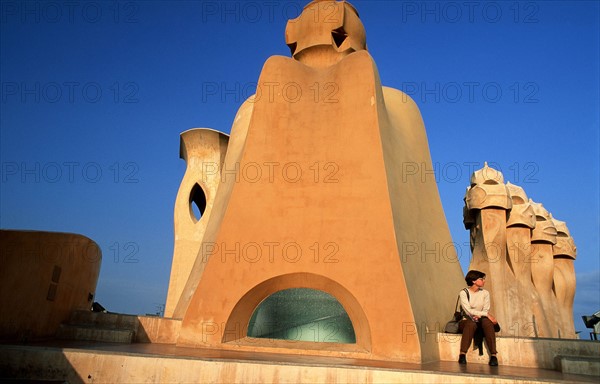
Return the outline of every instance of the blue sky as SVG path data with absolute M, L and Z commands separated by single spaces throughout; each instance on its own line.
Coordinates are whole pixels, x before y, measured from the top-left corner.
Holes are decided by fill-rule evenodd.
M 179 133 L 193 127 L 209 127 L 228 133 L 237 108 L 252 92 L 264 62 L 270 55 L 290 55 L 283 36 L 287 19 L 298 15 L 305 1 L 129 1 L 31 2 L 1 1 L 1 110 L 0 227 L 81 233 L 98 242 L 104 254 L 96 299 L 111 311 L 130 313 L 152 313 L 165 301 L 173 247 L 173 204 L 186 165 L 179 157 Z M 383 84 L 407 92 L 418 103 L 425 122 L 441 198 L 454 241 L 458 243 L 463 271 L 469 266 L 468 233 L 462 225 L 462 199 L 472 171 L 487 162 L 504 172 L 505 180 L 522 186 L 533 200 L 543 203 L 556 219 L 566 221 L 578 248 L 575 324 L 582 331 L 580 316 L 600 310 L 599 191 L 600 61 L 599 57 L 600 9 L 598 1 L 504 1 L 488 2 L 354 1 L 366 28 L 369 51 L 376 61 Z

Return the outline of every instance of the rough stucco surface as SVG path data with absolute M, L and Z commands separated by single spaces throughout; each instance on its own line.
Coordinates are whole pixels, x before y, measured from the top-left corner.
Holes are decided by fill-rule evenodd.
M 51 337 L 55 335 L 61 323 L 66 322 L 74 310 L 90 310 L 100 270 L 101 258 L 101 251 L 95 242 L 84 236 L 77 234 L 33 231 L 0 230 L 0 305 L 2 309 L 0 317 L 0 340 L 26 340 Z

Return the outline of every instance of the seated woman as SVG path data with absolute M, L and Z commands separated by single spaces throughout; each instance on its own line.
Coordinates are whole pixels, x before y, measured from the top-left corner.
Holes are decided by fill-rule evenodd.
M 461 306 L 466 317 L 459 324 L 459 329 L 462 333 L 459 360 L 459 364 L 466 364 L 466 354 L 477 330 L 481 329 L 490 352 L 490 356 L 489 365 L 494 366 L 498 365 L 494 324 L 497 324 L 497 320 L 489 313 L 490 307 L 490 296 L 489 292 L 483 289 L 486 275 L 482 272 L 475 270 L 470 270 L 464 278 L 469 288 L 461 290 L 459 294 Z

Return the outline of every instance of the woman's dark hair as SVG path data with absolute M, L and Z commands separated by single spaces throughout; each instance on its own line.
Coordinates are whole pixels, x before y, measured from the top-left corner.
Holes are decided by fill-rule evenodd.
M 472 286 L 474 281 L 480 278 L 484 278 L 486 276 L 483 272 L 475 270 L 470 270 L 465 277 L 466 284 L 470 287 L 471 286 Z

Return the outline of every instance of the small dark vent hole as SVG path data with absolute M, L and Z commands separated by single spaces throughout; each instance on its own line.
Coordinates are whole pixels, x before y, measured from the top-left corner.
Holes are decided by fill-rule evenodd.
M 53 269 L 53 271 L 51 281 L 54 283 L 59 283 L 61 274 L 61 267 L 55 265 Z
M 343 27 L 339 27 L 341 28 L 336 29 L 331 32 L 333 40 L 337 47 L 338 48 L 341 46 L 346 39 L 348 35 L 347 34 Z
M 293 56 L 295 52 L 297 47 L 297 43 L 295 42 L 293 43 L 287 44 L 287 45 L 289 48 L 292 56 Z

